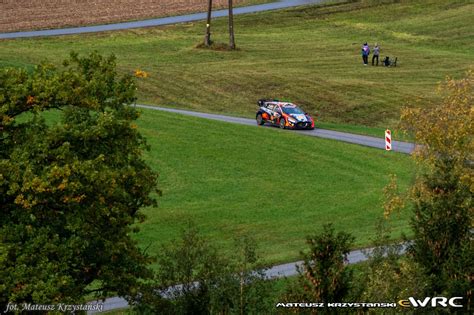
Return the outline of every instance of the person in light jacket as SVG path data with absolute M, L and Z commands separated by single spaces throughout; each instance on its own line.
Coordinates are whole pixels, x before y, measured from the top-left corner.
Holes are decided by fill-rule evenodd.
M 379 60 L 380 48 L 376 42 L 374 49 L 373 49 L 372 66 L 374 66 L 374 62 L 376 59 L 376 66 L 378 66 Z

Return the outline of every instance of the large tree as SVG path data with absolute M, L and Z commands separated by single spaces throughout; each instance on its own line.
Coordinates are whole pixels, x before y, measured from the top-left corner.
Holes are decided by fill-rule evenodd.
M 403 110 L 402 117 L 403 127 L 414 134 L 416 142 L 421 145 L 414 154 L 421 169 L 409 196 L 414 212 L 411 223 L 414 233 L 414 238 L 409 250 L 415 261 L 420 265 L 425 276 L 429 278 L 428 293 L 432 295 L 443 294 L 450 296 L 465 296 L 467 303 L 472 304 L 472 296 L 474 265 L 474 246 L 472 234 L 473 222 L 474 164 L 474 133 L 473 85 L 474 77 L 472 70 L 463 80 L 449 79 L 440 89 L 443 99 L 441 104 Z
M 59 68 L 44 63 L 30 71 L 19 69 L 0 70 L 0 304 L 11 302 L 33 302 L 37 303 L 78 302 L 88 293 L 95 291 L 100 298 L 112 292 L 124 296 L 135 296 L 141 280 L 151 275 L 146 266 L 148 259 L 132 240 L 133 224 L 143 217 L 138 210 L 155 202 L 149 195 L 156 187 L 156 174 L 147 166 L 142 157 L 146 144 L 133 122 L 140 115 L 130 104 L 134 103 L 136 86 L 132 76 L 117 76 L 115 57 L 104 58 L 94 52 L 84 59 L 74 54 Z

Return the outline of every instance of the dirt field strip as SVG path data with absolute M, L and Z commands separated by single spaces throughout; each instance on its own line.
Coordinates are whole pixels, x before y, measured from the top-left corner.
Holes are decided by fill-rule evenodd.
M 26 30 L 47 29 L 71 26 L 102 24 L 124 21 L 135 20 L 196 12 L 206 10 L 207 1 L 199 0 L 85 0 L 78 1 L 74 0 L 0 0 L 0 32 L 10 32 Z M 214 9 L 225 8 L 228 0 L 214 0 Z M 258 3 L 256 0 L 234 0 L 234 6 Z

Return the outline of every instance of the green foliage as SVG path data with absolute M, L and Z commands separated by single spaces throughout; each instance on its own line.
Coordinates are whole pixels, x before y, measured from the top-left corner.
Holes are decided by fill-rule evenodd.
M 440 174 L 431 174 L 420 180 L 415 190 L 414 199 L 419 199 L 415 205 L 414 214 L 411 224 L 415 233 L 414 238 L 414 243 L 410 250 L 415 260 L 419 262 L 431 280 L 431 293 L 440 293 L 445 292 L 452 296 L 471 295 L 470 291 L 472 287 L 471 278 L 474 271 L 474 246 L 470 233 L 472 217 L 467 211 L 472 210 L 472 194 L 448 171 L 444 176 Z M 421 185 L 424 192 L 419 191 Z M 432 200 L 427 201 L 426 196 Z
M 395 175 L 384 191 L 386 199 L 384 213 L 387 220 L 394 212 L 407 207 L 413 208 L 414 213 L 411 224 L 414 232 L 414 239 L 408 243 L 408 257 L 400 256 L 400 245 L 390 245 L 390 221 L 382 220 L 377 228 L 377 235 L 374 242 L 375 249 L 370 253 L 366 271 L 359 281 L 364 284 L 358 288 L 364 300 L 398 300 L 413 296 L 462 296 L 467 299 L 466 304 L 472 307 L 472 276 L 474 269 L 473 241 L 471 235 L 472 222 L 473 164 L 473 144 L 474 113 L 472 109 L 472 94 L 473 72 L 468 72 L 466 78 L 458 81 L 450 79 L 439 89 L 444 98 L 442 104 L 427 106 L 433 109 L 428 111 L 420 108 L 403 109 L 401 127 L 413 134 L 419 146 L 414 155 L 420 169 L 417 179 L 408 194 L 399 193 Z
M 363 272 L 357 280 L 356 285 L 360 293 L 360 300 L 377 302 L 396 301 L 412 296 L 421 296 L 425 290 L 426 282 L 419 270 L 418 266 L 414 261 L 407 257 L 402 256 L 402 244 L 394 244 L 390 237 L 391 232 L 390 221 L 381 218 L 377 225 L 377 232 L 373 242 L 374 248 L 366 253 L 368 257 L 368 261 L 364 264 Z
M 0 72 L 0 274 L 0 304 L 7 301 L 45 303 L 81 301 L 86 294 L 94 291 L 99 298 L 113 293 L 123 296 L 136 294 L 140 278 L 150 277 L 150 272 L 145 265 L 150 261 L 138 248 L 136 242 L 131 239 L 132 224 L 143 218 L 138 209 L 155 203 L 149 194 L 155 190 L 156 175 L 142 160 L 142 151 L 147 148 L 145 140 L 137 131 L 132 122 L 138 118 L 138 113 L 130 104 L 134 102 L 135 84 L 130 76 L 117 76 L 115 57 L 103 58 L 95 52 L 84 58 L 74 54 L 59 68 L 45 64 L 38 66 L 30 73 L 23 70 L 7 69 Z M 61 114 L 61 120 L 50 124 L 43 117 L 45 112 L 56 108 Z
M 265 269 L 259 268 L 259 257 L 257 254 L 257 246 L 254 239 L 249 236 L 242 236 L 235 239 L 235 251 L 232 264 L 234 289 L 230 296 L 233 300 L 232 305 L 236 305 L 230 313 L 241 314 L 259 314 L 266 313 L 273 308 L 273 304 L 271 300 L 271 292 L 273 289 L 273 283 L 266 279 L 265 273 Z
M 263 270 L 256 271 L 258 262 L 253 241 L 249 237 L 236 238 L 235 253 L 232 257 L 224 257 L 205 239 L 201 236 L 194 225 L 189 225 L 183 232 L 180 239 L 163 246 L 158 258 L 159 269 L 156 275 L 156 281 L 142 297 L 134 309 L 137 313 L 162 314 L 256 314 L 265 313 L 274 305 L 267 299 L 272 290 L 273 282 L 265 280 L 265 276 Z
M 335 233 L 331 224 L 325 224 L 321 233 L 307 238 L 309 249 L 308 253 L 302 253 L 304 261 L 302 267 L 298 267 L 299 279 L 297 288 L 290 288 L 285 298 L 287 300 L 321 302 L 325 303 L 337 301 L 344 301 L 344 299 L 349 293 L 352 276 L 352 271 L 346 268 L 345 263 L 352 244 L 355 238 L 348 233 L 342 232 Z
M 182 240 L 163 246 L 158 258 L 159 270 L 157 276 L 157 284 L 165 288 L 175 285 L 181 286 L 170 290 L 169 296 L 173 300 L 173 307 L 170 313 L 187 314 L 205 314 L 209 312 L 211 307 L 211 300 L 216 291 L 213 290 L 224 280 L 221 276 L 225 267 L 224 263 L 218 256 L 217 250 L 203 239 L 198 233 L 196 228 L 191 227 L 183 232 Z
M 474 174 L 473 162 L 474 142 L 473 132 L 474 128 L 473 93 L 474 74 L 471 70 L 463 80 L 448 79 L 445 85 L 441 87 L 443 102 L 429 111 L 417 109 L 405 109 L 402 116 L 404 129 L 414 133 L 417 142 L 422 144 L 415 156 L 420 166 L 420 172 L 409 197 L 412 204 L 414 213 L 411 224 L 414 232 L 414 241 L 410 249 L 411 254 L 429 280 L 426 294 L 436 295 L 441 294 L 449 296 L 465 296 L 468 304 L 472 306 L 472 276 L 474 272 L 474 245 L 472 235 L 473 212 Z

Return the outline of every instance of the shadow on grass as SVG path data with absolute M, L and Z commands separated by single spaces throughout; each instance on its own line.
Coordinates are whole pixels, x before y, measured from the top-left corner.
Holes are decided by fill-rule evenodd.
M 203 43 L 200 43 L 195 46 L 195 48 L 200 49 L 204 49 L 218 51 L 240 51 L 240 49 L 238 48 L 231 49 L 229 45 L 225 43 L 211 42 L 211 44 L 212 45 L 208 46 Z

